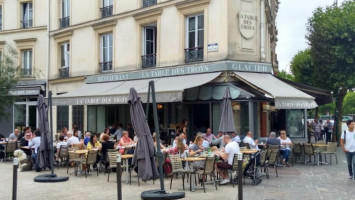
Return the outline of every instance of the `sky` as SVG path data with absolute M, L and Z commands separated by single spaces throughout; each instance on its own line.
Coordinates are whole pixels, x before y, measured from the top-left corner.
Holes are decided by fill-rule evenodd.
M 278 0 L 280 1 L 278 14 L 276 20 L 278 32 L 278 40 L 276 48 L 277 56 L 279 63 L 279 70 L 285 70 L 288 72 L 290 72 L 289 64 L 293 57 L 295 55 L 300 51 L 306 49 L 308 46 L 305 36 L 307 32 L 306 27 L 308 20 L 312 15 L 313 11 L 318 7 L 323 7 L 328 6 L 333 4 L 337 0 Z M 338 0 L 338 5 L 340 5 L 345 0 Z

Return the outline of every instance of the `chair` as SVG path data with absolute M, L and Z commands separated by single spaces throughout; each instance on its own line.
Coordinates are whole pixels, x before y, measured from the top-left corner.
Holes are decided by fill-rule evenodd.
M 107 169 L 108 177 L 107 182 L 109 182 L 109 176 L 113 168 L 117 168 L 116 157 L 117 159 L 117 151 L 109 151 L 107 152 L 107 156 L 109 164 L 109 165 Z
M 67 164 L 68 163 L 69 151 L 68 153 L 69 149 L 68 146 L 64 145 L 60 146 L 60 148 L 58 154 L 58 160 L 59 158 L 61 162 L 60 163 L 61 164 L 63 165 L 63 163 Z M 58 168 L 59 170 L 59 162 L 58 164 Z
M 248 149 L 250 149 L 250 147 L 249 143 L 244 143 L 244 146 Z
M 314 162 L 316 161 L 316 157 L 314 156 L 316 156 L 313 146 L 310 142 L 310 144 L 309 145 L 308 143 L 303 145 L 304 147 L 304 153 L 306 157 L 308 154 L 309 158 L 309 162 L 311 163 L 311 156 L 313 156 L 314 158 Z M 306 160 L 304 162 L 306 165 Z
M 232 182 L 233 188 L 235 184 L 235 182 L 233 180 L 233 176 L 232 176 L 234 172 L 238 172 L 238 167 L 239 169 L 238 162 L 238 154 L 236 154 L 233 156 L 232 169 L 228 170 L 229 175 L 230 179 L 231 184 Z
M 73 163 L 74 171 L 74 172 L 77 177 L 77 174 L 79 163 L 81 163 L 81 159 L 80 155 L 73 152 L 70 152 L 69 150 L 69 159 L 68 164 L 69 162 L 67 169 L 67 173 L 68 175 L 69 168 L 71 164 L 69 163 Z
M 338 165 L 336 150 L 337 148 L 337 143 L 335 142 L 328 142 L 327 146 L 326 147 L 326 151 L 320 153 L 323 154 L 325 157 L 325 162 L 326 160 L 326 155 L 329 155 L 330 157 L 330 164 L 332 163 L 332 159 L 331 161 L 332 155 L 334 155 L 336 159 L 336 164 Z
M 263 171 L 261 170 L 263 166 L 264 167 L 264 171 L 265 175 L 266 175 L 266 168 L 267 156 L 268 150 L 262 150 L 260 153 L 260 171 Z M 269 178 L 269 176 L 266 176 L 267 177 L 265 178 Z
M 4 153 L 8 155 L 11 154 L 11 158 L 12 158 L 15 151 L 17 147 L 17 142 L 15 141 L 11 142 L 8 142 L 6 148 L 6 153 Z
M 71 147 L 75 147 L 73 148 L 77 147 L 79 151 L 80 150 L 83 150 L 84 148 L 84 144 L 82 143 L 78 143 L 76 144 L 72 144 Z
M 89 151 L 85 162 L 83 163 L 87 165 L 87 169 L 85 171 L 85 175 L 87 179 L 87 173 L 89 173 L 90 169 L 90 165 L 94 165 L 95 164 L 97 160 L 98 152 L 97 150 L 93 150 Z M 98 169 L 96 168 L 97 173 L 97 177 L 99 175 L 98 173 Z
M 185 178 L 185 174 L 191 173 L 193 171 L 183 169 L 182 163 L 183 162 L 178 159 L 180 159 L 179 155 L 175 154 L 177 155 L 169 155 L 170 160 L 172 167 L 171 179 L 170 186 L 170 190 L 171 188 L 174 175 L 178 176 L 180 173 L 182 176 L 183 190 L 185 190 L 184 183 Z
M 274 166 L 276 174 L 276 177 L 278 177 L 277 167 L 278 167 L 277 163 L 277 159 L 279 156 L 279 148 L 270 148 L 266 151 L 268 151 L 268 159 L 265 163 L 266 171 L 266 177 L 269 177 L 269 166 L 272 165 Z
M 302 155 L 304 160 L 305 159 L 304 154 L 302 152 L 302 144 L 300 143 L 293 143 L 292 154 L 292 167 L 294 163 L 294 161 L 297 157 L 300 158 L 301 158 Z
M 205 182 L 203 177 L 207 177 L 207 175 L 213 176 L 213 181 L 216 189 L 217 191 L 216 177 L 214 173 L 215 169 L 215 158 L 214 156 L 212 157 L 206 157 L 205 163 L 204 165 L 204 169 L 202 170 L 198 170 L 194 173 L 202 177 L 202 179 L 201 183 L 203 187 L 205 194 L 205 186 L 204 182 Z M 190 183 L 191 185 L 191 182 Z

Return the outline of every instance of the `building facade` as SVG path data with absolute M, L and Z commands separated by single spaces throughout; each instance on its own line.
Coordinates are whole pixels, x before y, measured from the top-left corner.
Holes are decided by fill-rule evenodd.
M 78 0 L 56 0 L 43 2 L 39 0 L 13 2 L 9 0 L 3 0 L 3 24 L 5 28 L 0 34 L 0 41 L 16 44 L 19 50 L 23 49 L 20 43 L 26 43 L 26 48 L 33 49 L 33 64 L 48 72 L 32 80 L 46 80 L 44 90 L 53 92 L 53 128 L 58 132 L 64 127 L 69 127 L 75 124 L 82 130 L 98 133 L 115 123 L 130 124 L 129 108 L 127 103 L 129 89 L 134 86 L 145 104 L 147 100 L 148 82 L 154 80 L 157 94 L 159 121 L 163 133 L 173 129 L 185 118 L 189 121 L 188 133 L 191 139 L 197 131 L 204 131 L 208 126 L 217 134 L 220 118 L 220 103 L 227 86 L 231 91 L 236 130 L 243 136 L 247 131 L 255 132 L 256 137 L 265 137 L 269 131 L 285 129 L 295 138 L 305 138 L 306 109 L 316 107 L 315 98 L 273 76 L 278 72 L 277 56 L 275 52 L 277 37 L 277 30 L 275 22 L 279 2 L 275 0 L 95 0 L 82 2 Z M 20 28 L 21 23 L 16 20 L 17 26 L 13 22 L 15 18 L 7 17 L 6 13 L 13 9 L 18 10 L 17 18 L 27 16 L 23 2 L 32 2 L 33 28 Z M 17 29 L 16 34 L 6 37 L 7 30 Z M 152 125 L 152 116 L 148 121 Z

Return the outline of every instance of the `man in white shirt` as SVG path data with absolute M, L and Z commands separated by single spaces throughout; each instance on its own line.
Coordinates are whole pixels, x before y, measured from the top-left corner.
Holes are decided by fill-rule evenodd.
M 258 147 L 258 142 L 257 138 L 254 142 L 253 135 L 253 133 L 249 131 L 245 137 L 243 141 L 243 143 L 245 143 L 249 144 L 250 149 L 258 149 L 256 150 L 260 149 Z
M 70 146 L 74 144 L 78 144 L 81 143 L 77 137 L 73 136 L 72 132 L 69 132 L 68 130 L 67 137 L 68 135 L 67 145 Z
M 217 167 L 221 176 L 223 180 L 220 184 L 222 185 L 225 184 L 229 183 L 230 181 L 228 177 L 228 170 L 231 169 L 232 169 L 233 159 L 234 159 L 234 155 L 239 153 L 240 151 L 238 143 L 232 141 L 229 135 L 227 134 L 228 135 L 224 135 L 223 139 L 225 144 L 226 144 L 224 151 L 217 152 L 216 154 L 221 156 L 221 157 L 223 160 L 223 162 L 217 163 Z
M 231 136 L 232 136 L 232 141 L 239 143 L 241 142 L 241 140 L 239 136 L 236 132 L 233 132 Z
M 344 131 L 341 136 L 340 142 L 340 146 L 341 146 L 346 155 L 348 165 L 349 179 L 354 179 L 354 174 L 353 170 L 355 169 L 355 130 L 354 132 L 355 122 L 352 120 L 348 120 L 347 122 L 348 130 Z

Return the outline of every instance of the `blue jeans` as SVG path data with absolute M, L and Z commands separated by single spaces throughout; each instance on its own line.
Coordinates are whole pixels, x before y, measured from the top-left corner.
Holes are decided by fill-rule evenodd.
M 281 149 L 280 152 L 282 156 L 283 154 L 283 158 L 287 164 L 288 160 L 288 159 L 291 152 L 291 150 L 287 149 Z
M 345 152 L 347 160 L 348 166 L 349 176 L 353 176 L 354 172 L 353 174 L 353 170 L 355 169 L 355 152 Z

